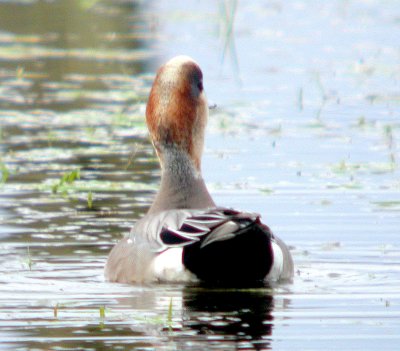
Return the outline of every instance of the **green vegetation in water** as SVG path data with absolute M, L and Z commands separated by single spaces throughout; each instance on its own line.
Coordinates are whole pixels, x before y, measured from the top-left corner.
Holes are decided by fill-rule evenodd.
M 79 0 L 79 6 L 84 10 L 88 10 L 95 6 L 100 0 Z
M 91 181 L 83 182 L 79 182 L 79 184 L 71 184 L 67 189 L 74 192 L 84 192 L 97 190 L 98 191 L 109 191 L 132 190 L 157 190 L 157 186 L 153 184 L 134 182 L 126 182 L 100 181 L 93 180 Z
M 0 184 L 2 184 L 6 183 L 9 177 L 10 173 L 10 172 L 5 164 L 1 161 L 0 162 L 0 171 L 1 173 Z
M 119 112 L 112 117 L 112 125 L 115 127 L 129 127 L 146 128 L 145 120 L 143 116 L 137 115 L 130 115 L 126 114 L 123 112 Z
M 57 302 L 53 309 L 53 314 L 55 319 L 56 318 L 57 320 L 58 316 L 58 311 L 59 305 Z
M 104 320 L 106 315 L 106 309 L 104 305 L 102 306 L 100 306 L 99 309 L 99 315 L 100 319 Z
M 221 31 L 221 36 L 223 39 L 223 46 L 221 58 L 221 63 L 224 63 L 226 57 L 228 52 L 229 52 L 235 70 L 236 78 L 240 81 L 239 67 L 238 58 L 236 50 L 234 34 L 234 27 L 235 17 L 237 9 L 238 0 L 226 0 L 221 2 L 221 6 L 220 10 L 221 16 L 220 15 Z
M 225 131 L 229 128 L 230 124 L 229 120 L 227 119 L 229 118 L 224 117 L 219 120 L 219 126 L 218 126 L 220 130 Z
M 367 125 L 367 123 L 365 117 L 366 116 L 361 116 L 358 118 L 357 125 L 358 127 L 363 128 Z
M 57 138 L 56 134 L 53 130 L 49 129 L 47 135 L 47 142 L 49 147 L 52 147 L 54 142 L 55 140 L 56 142 Z
M 351 180 L 347 183 L 337 184 L 329 184 L 325 187 L 328 189 L 341 189 L 354 190 L 358 190 L 363 189 L 363 185 L 360 183 L 353 180 Z
M 80 169 L 76 169 L 68 173 L 66 173 L 61 177 L 60 181 L 55 184 L 52 188 L 52 192 L 55 194 L 61 190 L 62 192 L 66 192 L 67 191 L 67 187 L 75 182 L 75 180 L 80 179 Z
M 85 193 L 80 195 L 86 196 L 86 203 L 87 201 L 87 195 L 90 190 L 93 194 L 96 192 L 101 192 L 105 191 L 109 192 L 114 191 L 135 191 L 140 190 L 151 191 L 155 191 L 158 189 L 156 184 L 151 184 L 143 182 L 125 181 L 107 181 L 89 180 L 85 181 L 82 181 L 66 184 L 65 183 L 60 185 L 60 181 L 55 184 L 40 184 L 35 187 L 41 191 L 46 191 L 50 189 L 54 194 L 60 193 L 63 197 L 72 194 Z M 94 202 L 93 197 L 92 200 Z
M 154 325 L 164 330 L 168 330 L 168 332 L 173 332 L 173 317 L 174 313 L 173 304 L 173 298 L 171 297 L 169 301 L 168 309 L 165 314 L 159 315 L 159 314 L 152 316 L 145 316 L 142 314 L 135 315 L 134 319 L 142 324 Z M 99 308 L 100 326 L 103 327 L 104 325 L 104 321 L 106 317 L 106 310 L 109 310 L 104 306 L 100 306 Z M 126 318 L 126 314 L 124 312 L 123 316 L 118 316 L 114 315 L 113 319 L 115 318 L 122 319 Z M 112 310 L 109 312 L 113 315 Z
M 301 88 L 299 89 L 298 98 L 298 107 L 300 111 L 303 111 L 304 107 L 303 89 L 304 88 Z
M 60 303 L 58 302 L 54 305 L 53 310 L 53 315 L 55 319 L 58 319 L 59 313 L 59 312 L 62 308 L 66 308 L 67 306 L 68 305 L 64 303 Z
M 394 170 L 396 166 L 396 162 L 395 149 L 395 141 L 393 133 L 393 129 L 391 125 L 385 125 L 384 128 L 384 133 L 385 141 L 388 147 L 389 153 L 389 160 L 391 169 Z
M 328 99 L 328 94 L 326 93 L 326 89 L 323 84 L 321 78 L 320 72 L 315 72 L 314 75 L 315 80 L 317 87 L 320 92 L 323 103 L 324 102 Z
M 22 80 L 23 79 L 25 74 L 25 70 L 24 67 L 18 66 L 16 70 L 16 77 L 18 80 Z
M 278 126 L 273 127 L 269 130 L 269 134 L 275 136 L 279 136 L 283 133 L 282 132 L 283 129 L 281 124 L 276 125 Z
M 305 125 L 306 128 L 315 129 L 325 129 L 327 128 L 326 124 L 325 124 L 320 120 L 319 115 L 320 110 L 319 109 L 318 115 L 314 120 L 310 122 Z
M 138 143 L 134 143 L 133 148 L 133 150 L 130 155 L 128 159 L 128 161 L 125 167 L 125 170 L 128 170 L 133 164 L 137 154 L 139 151 L 143 150 L 143 145 Z
M 400 201 L 396 201 L 395 200 L 391 201 L 377 201 L 371 202 L 378 207 L 383 209 L 396 210 L 400 210 Z
M 351 163 L 344 161 L 346 160 L 341 160 L 340 162 L 331 166 L 331 171 L 338 175 L 344 175 L 353 174 L 356 172 L 363 172 L 367 173 L 380 174 L 387 173 L 393 171 L 393 163 L 391 162 L 375 163 L 377 162 L 361 163 Z
M 345 160 L 341 160 L 338 164 L 332 166 L 332 171 L 335 173 L 341 174 L 345 173 L 350 170 L 353 170 L 358 168 L 360 167 L 352 166 L 348 165 Z
M 88 209 L 92 209 L 93 207 L 93 195 L 92 191 L 89 191 L 87 197 L 87 205 Z
M 27 248 L 27 256 L 25 260 L 25 263 L 29 269 L 29 271 L 32 271 L 32 268 L 34 264 L 33 260 L 31 256 L 30 249 L 29 245 Z
M 384 132 L 385 138 L 387 142 L 389 147 L 392 147 L 394 142 L 393 133 L 393 129 L 391 125 L 385 125 L 384 128 Z
M 168 312 L 167 316 L 167 320 L 166 323 L 170 332 L 173 330 L 172 325 L 173 308 L 173 302 L 171 297 L 169 304 Z
M 99 314 L 100 320 L 99 325 L 100 329 L 103 329 L 104 328 L 104 324 L 106 313 L 106 309 L 104 305 L 99 307 Z
M 275 192 L 274 191 L 274 190 L 270 188 L 264 187 L 265 188 L 261 188 L 260 191 L 262 193 L 266 195 L 270 195 Z
M 364 115 L 360 115 L 352 126 L 361 130 L 372 130 L 370 129 L 376 130 L 377 128 L 377 121 L 375 120 L 367 119 Z
M 93 126 L 85 126 L 84 129 L 86 133 L 87 136 L 91 139 L 93 138 L 96 132 L 96 128 Z

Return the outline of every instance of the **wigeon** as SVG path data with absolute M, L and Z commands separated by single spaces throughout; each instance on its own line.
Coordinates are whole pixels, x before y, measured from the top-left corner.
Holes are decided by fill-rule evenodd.
M 293 275 L 293 260 L 287 247 L 261 220 L 259 214 L 239 211 L 231 208 L 217 207 L 207 189 L 201 173 L 201 162 L 204 140 L 204 134 L 208 116 L 208 106 L 203 87 L 203 77 L 201 69 L 194 60 L 186 56 L 177 56 L 166 63 L 159 69 L 151 90 L 146 110 L 146 119 L 152 142 L 161 164 L 162 175 L 160 188 L 147 214 L 134 225 L 129 235 L 116 244 L 109 255 L 105 269 L 105 278 L 112 282 L 131 283 L 164 282 L 185 282 L 200 281 L 221 283 L 268 282 L 291 279 Z

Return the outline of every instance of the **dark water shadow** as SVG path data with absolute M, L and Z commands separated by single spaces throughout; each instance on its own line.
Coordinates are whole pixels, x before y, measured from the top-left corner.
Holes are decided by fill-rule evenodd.
M 222 341 L 238 343 L 247 343 L 255 350 L 268 349 L 273 328 L 273 320 L 274 300 L 270 290 L 261 288 L 245 289 L 213 289 L 201 288 L 186 288 L 183 292 L 184 310 L 185 315 L 183 323 L 185 328 L 189 328 L 198 334 L 196 335 L 213 336 L 213 340 L 218 339 Z

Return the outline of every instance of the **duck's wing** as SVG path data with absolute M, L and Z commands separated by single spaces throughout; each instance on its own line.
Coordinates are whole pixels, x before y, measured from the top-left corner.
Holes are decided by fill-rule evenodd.
M 162 225 L 158 233 L 157 240 L 159 244 L 160 251 L 170 248 L 183 248 L 183 259 L 185 266 L 199 277 L 206 280 L 211 279 L 225 279 L 230 280 L 243 279 L 264 279 L 269 281 L 290 280 L 293 275 L 293 262 L 288 248 L 260 219 L 260 215 L 256 213 L 243 212 L 225 208 L 216 208 L 200 211 L 190 212 L 186 214 L 176 226 Z
M 143 281 L 154 276 L 169 279 L 165 273 L 171 267 L 171 272 L 182 272 L 183 265 L 198 278 L 206 280 L 221 279 L 232 280 L 236 279 L 273 280 L 289 277 L 293 274 L 293 266 L 290 254 L 283 242 L 274 236 L 268 227 L 260 222 L 260 214 L 238 211 L 226 208 L 211 208 L 211 209 L 181 210 L 170 210 L 144 217 L 133 227 L 130 235 L 115 246 L 109 257 L 106 269 L 106 275 L 109 280 L 122 282 L 137 281 Z
M 260 215 L 255 213 L 242 212 L 226 208 L 213 208 L 215 209 L 195 210 L 182 210 L 166 211 L 169 213 L 162 213 L 157 222 L 153 224 L 153 228 L 147 227 L 152 230 L 156 229 L 156 239 L 158 250 L 159 251 L 175 247 L 183 247 L 199 242 L 202 249 L 214 242 L 228 240 L 242 233 L 250 226 L 256 223 L 260 223 Z

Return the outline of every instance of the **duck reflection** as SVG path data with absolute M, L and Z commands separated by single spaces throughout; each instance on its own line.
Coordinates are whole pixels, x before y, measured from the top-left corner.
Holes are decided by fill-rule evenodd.
M 255 350 L 268 348 L 269 342 L 273 327 L 273 319 L 272 312 L 274 308 L 274 304 L 273 297 L 270 290 L 266 288 L 254 288 L 232 289 L 228 288 L 218 289 L 211 289 L 199 287 L 193 287 L 184 289 L 183 295 L 184 311 L 183 326 L 195 330 L 197 334 L 214 335 L 214 340 L 244 342 L 252 344 L 250 348 Z
M 119 309 L 135 311 L 146 318 L 136 318 L 130 327 L 136 337 L 141 336 L 153 347 L 162 350 L 167 346 L 174 349 L 195 350 L 217 349 L 230 350 L 242 349 L 251 350 L 265 350 L 270 348 L 270 341 L 272 336 L 274 301 L 271 289 L 265 286 L 233 288 L 229 287 L 210 287 L 202 285 L 166 285 L 153 285 L 136 289 L 132 295 L 118 298 Z

